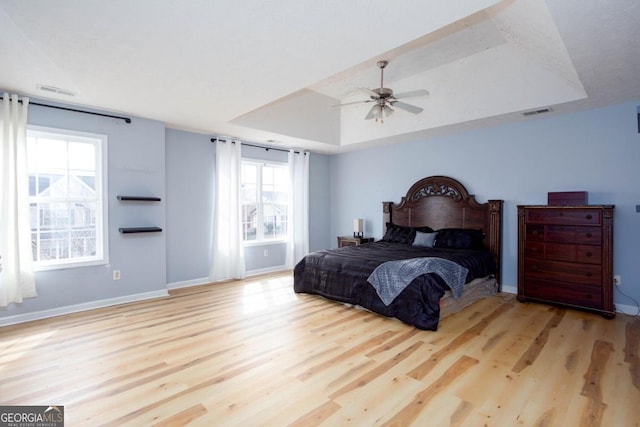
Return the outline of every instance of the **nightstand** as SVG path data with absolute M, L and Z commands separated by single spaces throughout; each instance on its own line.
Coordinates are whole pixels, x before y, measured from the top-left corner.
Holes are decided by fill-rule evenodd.
M 356 246 L 367 243 L 373 242 L 374 238 L 357 237 L 343 236 L 338 236 L 337 239 L 338 247 L 352 246 Z

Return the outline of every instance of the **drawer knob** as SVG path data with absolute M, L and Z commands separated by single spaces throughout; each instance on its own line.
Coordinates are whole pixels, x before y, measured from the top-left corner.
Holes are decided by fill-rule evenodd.
M 592 219 L 592 215 L 591 214 L 587 214 L 586 217 L 586 219 L 590 220 Z
M 586 255 L 587 257 L 591 257 L 592 255 L 592 253 L 591 252 L 587 252 Z
M 592 277 L 593 275 L 593 273 L 591 272 L 587 272 L 586 275 L 588 277 Z
M 538 233 L 538 231 L 537 230 L 533 230 L 532 234 L 535 235 L 539 234 Z
M 586 237 L 589 238 L 593 237 L 592 236 L 592 233 L 588 232 L 587 234 L 586 232 Z

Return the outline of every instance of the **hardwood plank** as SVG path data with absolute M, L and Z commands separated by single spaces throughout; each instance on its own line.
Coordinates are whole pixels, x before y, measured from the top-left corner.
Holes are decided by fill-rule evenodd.
M 584 375 L 585 383 L 580 394 L 588 398 L 588 402 L 586 410 L 583 415 L 580 425 L 597 427 L 602 425 L 602 418 L 607 406 L 603 401 L 603 396 L 600 382 L 611 353 L 613 352 L 613 347 L 612 343 L 598 340 L 594 345 L 591 356 L 591 363 L 588 370 Z
M 313 375 L 317 375 L 324 370 L 341 362 L 355 355 L 360 355 L 364 353 L 372 347 L 377 347 L 395 334 L 391 331 L 384 331 L 384 332 L 358 345 L 351 347 L 346 351 L 339 354 L 329 359 L 324 360 L 322 363 L 313 366 L 301 374 L 296 377 L 300 380 L 304 381 Z
M 332 401 L 329 401 L 319 407 L 318 407 L 307 413 L 301 417 L 293 421 L 289 426 L 292 427 L 301 427 L 319 425 L 323 423 L 327 418 L 341 408 L 339 405 Z
M 291 272 L 172 291 L 169 297 L 106 308 L 0 328 L 0 399 L 2 404 L 63 404 L 68 425 L 142 425 L 307 426 L 379 425 L 398 422 L 403 425 L 494 426 L 511 425 L 534 426 L 640 426 L 639 356 L 640 319 L 621 314 L 610 320 L 588 313 L 516 301 L 511 294 L 490 297 L 442 320 L 438 332 L 422 331 L 395 320 L 314 296 L 293 293 Z
M 409 425 L 415 421 L 419 416 L 424 406 L 428 404 L 435 396 L 452 383 L 461 375 L 465 373 L 470 368 L 478 364 L 478 360 L 466 356 L 462 356 L 440 377 L 426 388 L 416 394 L 415 398 L 407 405 L 395 414 L 393 417 L 383 424 L 383 426 L 404 426 Z
M 626 337 L 624 351 L 625 356 L 624 361 L 629 364 L 629 370 L 633 384 L 636 389 L 640 390 L 640 319 L 636 319 L 636 320 L 627 324 L 625 329 L 626 333 Z
M 181 425 L 185 425 L 191 422 L 200 417 L 204 416 L 207 412 L 206 408 L 201 404 L 197 404 L 180 412 L 158 422 L 152 425 L 154 427 L 176 426 Z
M 512 369 L 512 372 L 519 373 L 527 367 L 533 364 L 542 350 L 546 345 L 551 329 L 556 328 L 564 316 L 566 310 L 562 309 L 557 309 L 552 317 L 531 344 L 527 350 L 516 363 Z
M 488 325 L 492 321 L 500 316 L 514 306 L 511 304 L 504 304 L 499 306 L 491 313 L 483 318 L 471 327 L 465 330 L 447 345 L 437 352 L 426 361 L 409 373 L 410 376 L 417 379 L 422 379 L 445 357 L 454 352 L 474 338 L 478 336 Z
M 418 350 L 423 344 L 422 342 L 418 342 L 399 352 L 392 358 L 379 365 L 373 370 L 369 371 L 345 386 L 329 395 L 330 399 L 335 399 L 337 397 L 367 385 L 367 384 L 392 367 L 400 363 L 414 352 Z

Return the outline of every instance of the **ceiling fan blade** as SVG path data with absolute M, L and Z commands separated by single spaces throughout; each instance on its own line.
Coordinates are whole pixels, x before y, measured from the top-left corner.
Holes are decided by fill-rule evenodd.
M 378 104 L 374 104 L 365 117 L 365 120 L 369 120 L 374 118 L 375 117 L 374 112 L 375 110 L 378 106 Z
M 375 98 L 379 98 L 380 95 L 372 90 L 367 88 L 359 88 L 359 90 Z
M 394 98 L 400 99 L 401 98 L 413 97 L 424 96 L 428 96 L 429 92 L 428 91 L 423 89 L 418 89 L 420 90 L 416 90 L 402 93 L 394 95 Z
M 405 103 L 397 101 L 390 104 L 393 105 L 393 106 L 412 113 L 417 114 L 423 111 L 423 108 L 418 107 Z
M 365 103 L 374 102 L 374 100 L 364 100 L 362 101 L 358 101 L 346 103 L 334 105 L 331 107 L 339 107 L 351 105 L 360 104 Z

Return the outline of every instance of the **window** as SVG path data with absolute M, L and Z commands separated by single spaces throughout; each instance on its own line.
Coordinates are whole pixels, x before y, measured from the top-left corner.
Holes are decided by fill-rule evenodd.
M 54 129 L 30 127 L 27 131 L 27 148 L 32 246 L 35 270 L 40 270 L 100 264 L 107 263 L 107 221 L 105 196 L 106 192 L 106 154 L 107 136 Z
M 242 214 L 242 222 L 243 242 L 259 242 L 273 240 L 281 240 L 286 239 L 288 219 L 288 168 L 284 165 L 243 161 L 241 169 L 241 190 L 240 199 Z

